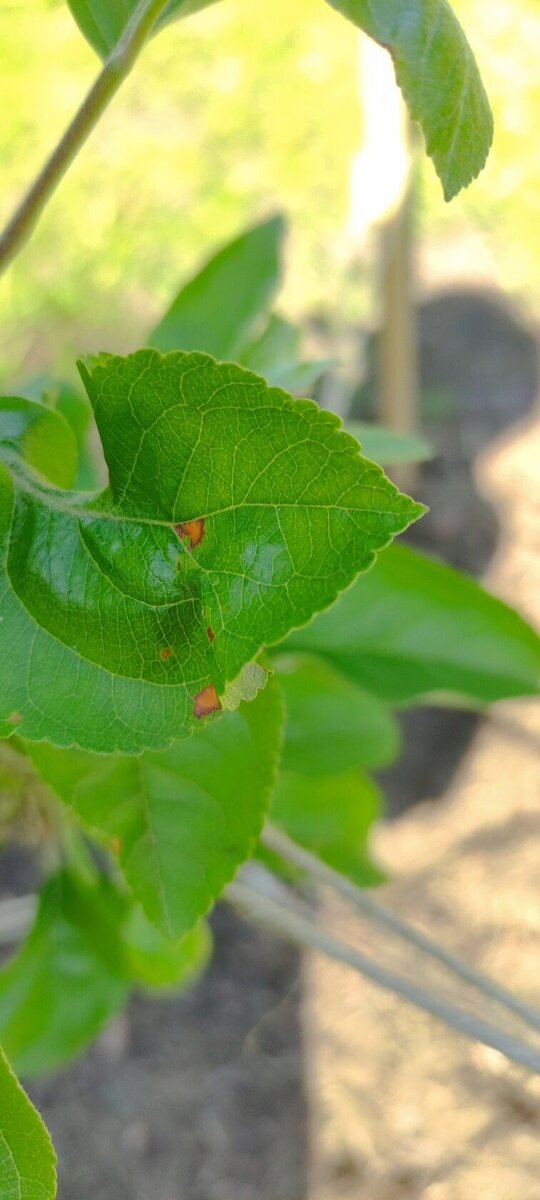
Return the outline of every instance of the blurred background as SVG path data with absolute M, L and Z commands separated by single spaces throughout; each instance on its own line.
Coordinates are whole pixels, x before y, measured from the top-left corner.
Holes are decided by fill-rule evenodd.
M 307 347 L 334 362 L 319 386 L 320 401 L 367 419 L 381 411 L 374 339 L 384 311 L 384 241 L 369 222 L 384 213 L 385 145 L 369 160 L 370 117 L 365 54 L 353 29 L 319 0 L 274 0 L 270 6 L 227 0 L 155 38 L 51 203 L 33 239 L 0 283 L 0 383 L 6 392 L 40 375 L 73 379 L 75 355 L 88 350 L 137 349 L 180 285 L 222 243 L 275 210 L 285 214 L 289 229 L 280 311 L 302 327 Z M 32 1087 L 61 1155 L 61 1200 L 256 1200 L 418 1200 L 538 1200 L 540 1093 L 536 1083 L 332 967 L 300 960 L 296 953 L 220 911 L 215 918 L 216 956 L 208 975 L 189 996 L 165 1002 L 136 1001 L 79 1064 Z M 540 310 L 540 71 L 540 17 L 536 0 L 457 0 L 455 5 L 478 58 L 495 117 L 495 143 L 484 174 L 448 207 L 429 162 L 420 154 L 415 168 L 409 253 L 413 264 L 414 413 L 404 422 L 425 434 L 435 453 L 409 484 L 432 512 L 413 532 L 422 547 L 479 576 L 533 620 L 539 620 L 538 325 Z M 520 702 L 484 722 L 472 714 L 420 708 L 405 717 L 405 756 L 383 780 L 388 804 L 373 849 L 390 876 L 392 901 L 471 958 L 527 990 L 538 976 L 537 939 L 540 926 L 538 823 L 540 718 L 533 705 Z M 6 217 L 89 86 L 98 65 L 62 0 L 0 0 L 1 215 Z

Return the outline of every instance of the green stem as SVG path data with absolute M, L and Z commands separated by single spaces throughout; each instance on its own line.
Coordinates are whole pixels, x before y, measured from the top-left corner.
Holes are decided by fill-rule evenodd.
M 335 938 L 296 911 L 261 893 L 249 884 L 238 880 L 228 885 L 224 898 L 246 917 L 261 923 L 280 936 L 285 937 L 301 948 L 307 947 L 351 968 L 382 988 L 407 1001 L 422 1011 L 438 1018 L 451 1028 L 467 1037 L 497 1050 L 509 1060 L 540 1075 L 540 1054 L 536 1046 L 520 1040 L 497 1026 L 433 993 L 426 991 L 415 983 L 378 964 L 359 951 Z
M 166 7 L 169 0 L 140 0 L 115 47 L 64 134 L 23 198 L 0 237 L 0 274 L 4 271 L 31 236 L 40 217 L 59 184 L 111 101 L 132 69 L 156 21 Z
M 359 887 L 270 824 L 266 824 L 261 839 L 263 845 L 296 867 L 305 871 L 320 884 L 328 886 L 357 908 L 372 922 L 388 929 L 394 934 L 420 951 L 440 962 L 454 974 L 488 997 L 518 1016 L 536 1031 L 540 1031 L 540 1013 L 500 984 L 470 965 L 376 900 L 367 889 Z

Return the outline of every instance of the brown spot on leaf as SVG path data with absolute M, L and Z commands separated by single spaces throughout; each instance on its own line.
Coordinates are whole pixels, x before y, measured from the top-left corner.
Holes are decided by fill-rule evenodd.
M 7 724 L 15 726 L 21 723 L 23 719 L 22 714 L 15 712 L 10 715 L 7 719 Z
M 207 632 L 207 636 L 210 642 L 213 642 L 215 639 L 215 633 L 212 627 L 208 625 L 206 632 Z
M 110 841 L 111 848 L 115 854 L 120 854 L 122 847 L 122 839 L 118 836 L 113 836 Z
M 199 719 L 221 709 L 221 704 L 215 686 L 212 684 L 204 688 L 195 698 L 193 711 L 195 716 Z
M 165 662 L 173 655 L 174 651 L 169 647 L 163 647 L 160 652 L 160 657 L 161 661 Z
M 195 548 L 202 542 L 205 531 L 205 518 L 200 518 L 180 524 L 174 525 L 174 530 L 177 536 L 182 540 L 186 539 L 191 550 Z

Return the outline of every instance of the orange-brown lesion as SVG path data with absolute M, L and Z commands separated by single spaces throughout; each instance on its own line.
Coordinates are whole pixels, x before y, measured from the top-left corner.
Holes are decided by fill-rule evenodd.
M 192 550 L 198 546 L 202 541 L 205 533 L 205 518 L 198 518 L 174 526 L 174 531 L 179 539 L 187 541 L 189 549 Z
M 221 709 L 221 704 L 215 686 L 211 683 L 199 692 L 195 698 L 193 711 L 196 718 L 201 718 L 207 716 Z

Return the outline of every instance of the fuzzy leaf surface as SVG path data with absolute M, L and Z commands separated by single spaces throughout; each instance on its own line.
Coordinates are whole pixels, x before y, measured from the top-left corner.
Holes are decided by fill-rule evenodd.
M 56 1158 L 48 1132 L 40 1116 L 29 1100 L 11 1069 L 3 1051 L 0 1046 L 0 1195 L 3 1200 L 53 1200 L 57 1193 L 56 1184 Z
M 44 781 L 72 808 L 85 826 L 105 836 L 116 847 L 125 877 L 148 917 L 168 938 L 177 939 L 187 932 L 210 907 L 254 847 L 261 829 L 274 782 L 281 739 L 282 715 L 281 699 L 276 684 L 272 680 L 254 700 L 163 752 L 148 752 L 142 756 L 101 757 L 74 751 L 61 751 L 44 744 L 26 746 Z
M 123 359 L 103 354 L 80 367 L 91 400 L 109 472 L 109 488 L 94 496 L 72 494 L 53 487 L 27 465 L 11 439 L 0 446 L 0 737 L 16 732 L 26 738 L 101 752 L 155 750 L 194 731 L 203 715 L 216 710 L 223 690 L 258 653 L 328 606 L 389 541 L 424 511 L 388 481 L 379 467 L 362 457 L 357 443 L 342 430 L 339 420 L 310 401 L 296 400 L 235 365 L 217 363 L 206 355 L 178 353 L 164 356 L 149 349 Z
M 427 150 L 443 186 L 445 198 L 449 200 L 476 177 L 484 165 L 493 137 L 493 119 L 474 55 L 448 0 L 328 0 L 329 4 L 391 53 L 397 80 L 412 116 L 423 130 Z

